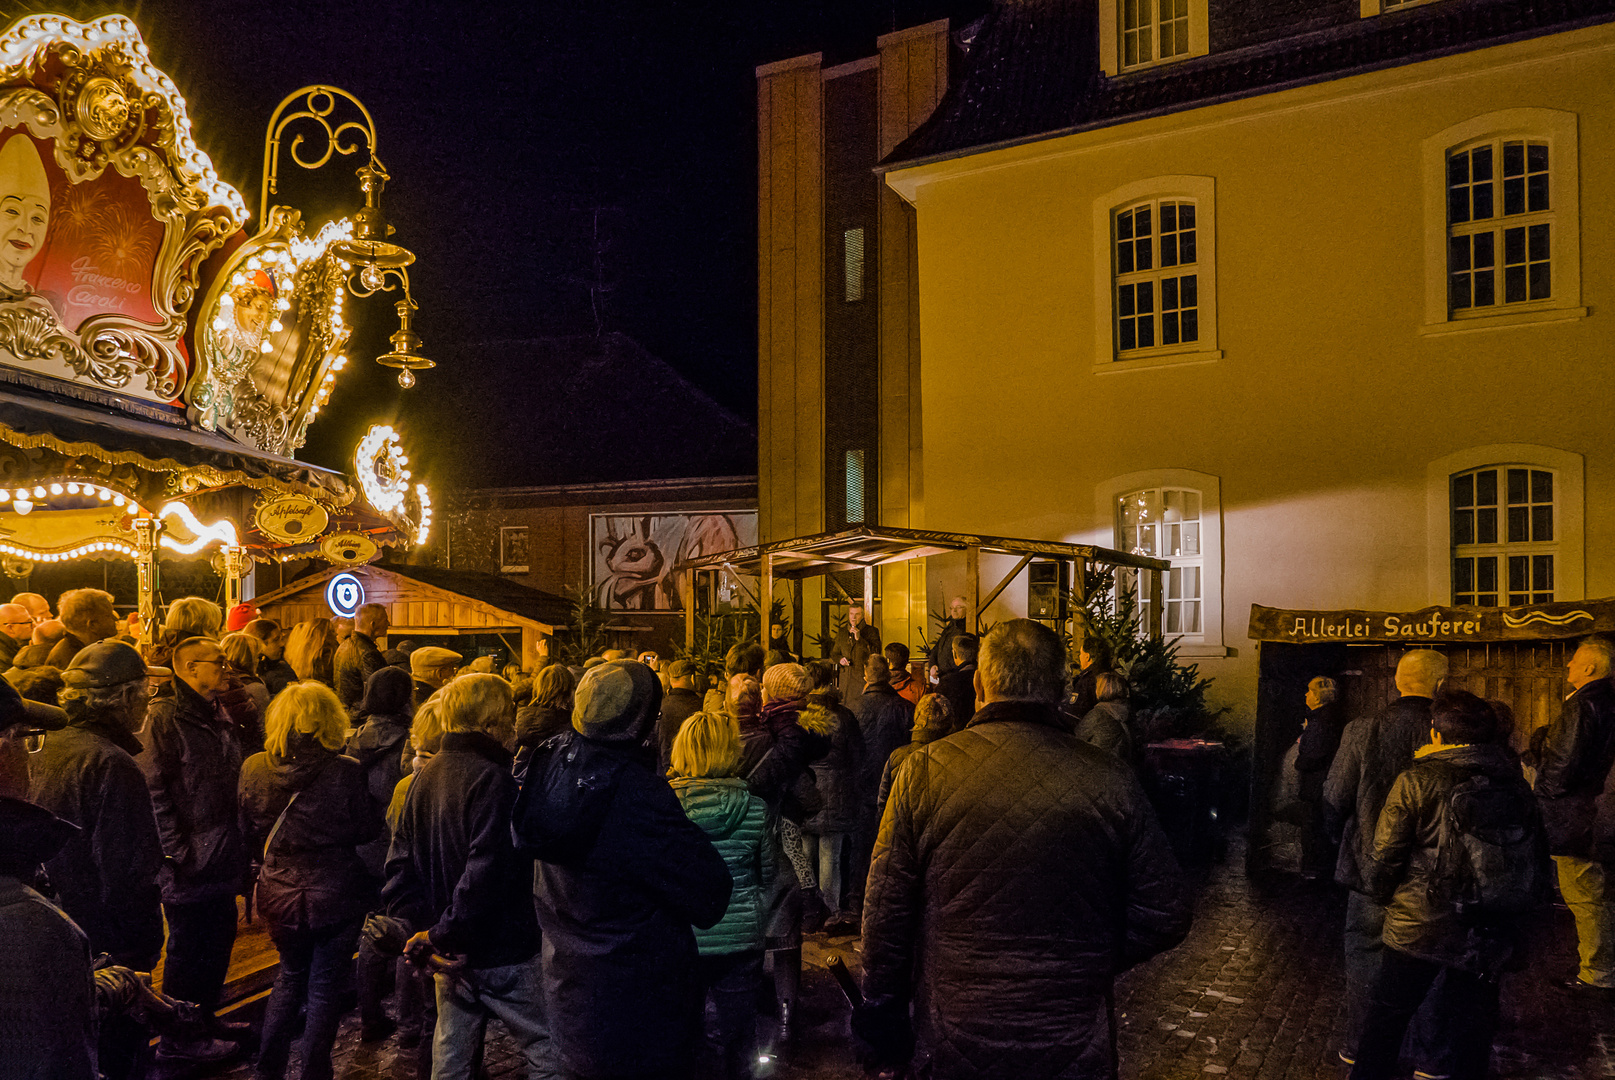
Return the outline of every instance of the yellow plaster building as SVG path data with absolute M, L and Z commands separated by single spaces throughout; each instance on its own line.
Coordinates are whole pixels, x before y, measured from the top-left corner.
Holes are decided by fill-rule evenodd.
M 904 525 L 1093 543 L 1172 559 L 1165 628 L 1216 682 L 1212 700 L 1250 724 L 1258 657 L 1246 633 L 1250 607 L 1408 609 L 1433 604 L 1505 605 L 1615 595 L 1615 451 L 1610 438 L 1612 336 L 1599 320 L 1611 299 L 1615 222 L 1615 4 L 1358 0 L 1311 5 L 1303 22 L 1284 13 L 1295 5 L 1046 1 L 998 4 L 979 26 L 936 113 L 882 163 L 885 183 L 915 215 L 919 369 L 903 387 L 921 403 L 909 437 L 918 446 Z M 923 588 L 934 599 L 951 594 L 962 569 L 933 558 Z M 983 617 L 1022 615 L 1027 591 L 1009 588 Z M 771 505 L 785 485 L 764 464 L 762 502 Z M 781 417 L 764 392 L 763 446 Z M 765 384 L 779 354 L 762 349 Z

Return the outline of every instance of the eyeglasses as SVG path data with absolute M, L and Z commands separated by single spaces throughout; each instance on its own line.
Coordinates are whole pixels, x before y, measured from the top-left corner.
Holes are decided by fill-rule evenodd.
M 223 668 L 227 662 L 223 660 L 199 659 L 188 662 L 193 666 L 205 664 L 214 665 Z
M 22 740 L 25 751 L 29 754 L 36 754 L 42 751 L 45 745 L 47 731 L 43 729 L 25 729 L 17 736 Z

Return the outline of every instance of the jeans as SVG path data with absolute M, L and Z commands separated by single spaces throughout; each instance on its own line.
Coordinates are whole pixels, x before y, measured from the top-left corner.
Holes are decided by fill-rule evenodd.
M 1437 1003 L 1431 1020 L 1436 1031 L 1452 1051 L 1446 1069 L 1454 1080 L 1485 1080 L 1498 1016 L 1499 985 L 1493 980 L 1418 958 L 1389 947 L 1384 949 L 1367 1024 L 1357 1047 L 1357 1060 L 1350 1074 L 1351 1080 L 1388 1080 L 1399 1075 L 1397 1062 L 1403 1038 L 1416 1011 L 1427 1001 Z M 1430 992 L 1438 976 L 1444 976 L 1445 989 L 1438 1001 Z
M 382 955 L 368 938 L 361 938 L 355 966 L 360 1016 L 362 1024 L 369 1028 L 380 1028 L 389 1020 L 384 1007 L 389 982 L 397 958 Z
M 848 833 L 815 834 L 804 830 L 802 837 L 805 853 L 809 863 L 816 871 L 816 879 L 821 898 L 833 917 L 847 910 L 845 903 L 843 861 L 848 848 Z
M 700 956 L 698 969 L 707 1004 L 712 1014 L 712 1022 L 706 1025 L 706 1042 L 711 1057 L 721 1064 L 718 1076 L 726 1080 L 748 1080 L 752 1075 L 752 1064 L 757 1058 L 756 1032 L 759 1015 L 757 1006 L 759 993 L 764 981 L 763 968 L 764 953 L 759 950 L 730 954 Z
M 470 1080 L 477 1049 L 482 1043 L 488 1018 L 497 1018 L 503 1023 L 527 1064 L 525 1076 L 542 1080 L 559 1075 L 545 1015 L 541 963 L 537 955 L 522 964 L 466 970 L 462 976 L 436 975 L 437 1024 L 434 1034 L 431 1080 Z
M 1366 1029 L 1373 1004 L 1373 993 L 1378 981 L 1385 949 L 1381 940 L 1386 908 L 1353 890 L 1349 894 L 1343 935 L 1346 982 L 1346 1027 L 1344 1052 L 1349 1056 L 1356 1057 L 1356 1048 Z M 1435 1035 L 1431 1017 L 1443 995 L 1445 979 L 1439 981 L 1429 1005 L 1418 1010 L 1417 1021 L 1412 1026 L 1411 1051 L 1419 1062 L 1437 1072 L 1444 1070 L 1448 1049 Z
M 311 931 L 280 932 L 272 936 L 280 956 L 280 965 L 265 1015 L 257 1075 L 268 1080 L 281 1080 L 285 1075 L 299 1010 L 307 1003 L 306 1022 L 301 1043 L 303 1080 L 330 1080 L 333 1074 L 331 1055 L 343 1011 L 343 991 L 360 931 L 360 920 L 351 921 Z
M 1602 864 L 1570 856 L 1554 856 L 1560 894 L 1574 917 L 1578 939 L 1579 965 L 1578 977 L 1582 981 L 1598 987 L 1615 988 L 1615 904 L 1606 892 L 1606 875 Z
M 168 928 L 167 949 L 161 988 L 167 996 L 196 1003 L 210 1013 L 217 1007 L 228 971 L 237 925 L 237 909 L 234 895 L 193 903 L 163 905 Z

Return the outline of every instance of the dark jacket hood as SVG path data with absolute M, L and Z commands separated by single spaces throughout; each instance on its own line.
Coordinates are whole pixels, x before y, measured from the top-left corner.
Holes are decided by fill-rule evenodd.
M 407 726 L 413 691 L 413 680 L 410 673 L 401 668 L 388 666 L 380 669 L 371 674 L 365 686 L 363 698 L 356 713 L 362 719 L 379 715 L 401 717 Z
M 517 844 L 523 852 L 543 862 L 565 865 L 580 864 L 594 847 L 624 769 L 649 768 L 635 747 L 589 739 L 573 731 L 568 731 L 538 747 L 529 763 L 514 816 Z
M 1468 771 L 1479 772 L 1496 777 L 1518 777 L 1520 773 L 1519 759 L 1510 749 L 1497 743 L 1477 743 L 1434 749 L 1428 745 L 1416 753 L 1416 761 L 1432 761 L 1445 763 Z
M 365 722 L 348 740 L 345 752 L 367 767 L 386 756 L 396 756 L 403 741 L 408 737 L 410 729 L 409 719 L 402 715 L 372 715 Z
M 331 761 L 338 756 L 338 752 L 328 749 L 310 734 L 293 730 L 288 737 L 285 757 L 278 756 L 273 750 L 266 751 L 271 771 L 275 776 L 278 783 L 293 791 L 300 791 L 308 787 Z

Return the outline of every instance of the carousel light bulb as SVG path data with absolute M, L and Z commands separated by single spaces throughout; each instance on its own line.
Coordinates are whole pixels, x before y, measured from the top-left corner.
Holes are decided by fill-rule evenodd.
M 385 283 L 385 273 L 378 265 L 372 263 L 365 266 L 360 276 L 360 280 L 365 287 L 373 291 L 381 289 Z
M 263 354 L 268 354 L 272 352 L 273 348 L 272 344 L 267 340 L 260 343 L 259 350 Z
M 26 516 L 33 508 L 34 504 L 29 500 L 25 498 L 17 498 L 13 504 L 15 509 L 18 514 Z
M 112 499 L 115 506 L 120 506 L 124 505 L 125 501 L 124 497 L 120 494 L 115 494 Z
M 50 487 L 50 493 L 53 495 L 60 495 L 64 493 L 64 487 L 59 483 L 53 483 Z
M 287 311 L 290 307 L 290 301 L 283 298 L 276 301 L 276 308 L 281 311 Z
M 96 493 L 101 501 L 109 501 L 111 498 L 111 493 L 107 488 L 99 488 Z
M 34 489 L 34 496 L 37 498 L 44 498 L 46 495 L 46 489 L 42 486 L 36 486 Z
M 269 331 L 272 333 L 280 333 L 284 329 L 282 323 L 277 319 L 272 321 L 269 327 Z
M 71 494 L 77 494 L 79 491 L 79 485 L 76 483 L 67 483 L 66 488 L 67 492 Z
M 399 371 L 398 382 L 401 388 L 408 389 L 415 385 L 416 379 L 412 371 L 408 368 L 404 368 Z
M 10 493 L 8 490 L 0 489 L 0 504 L 10 500 Z

